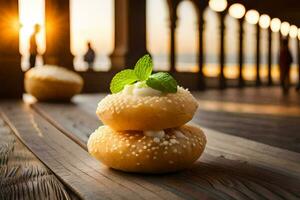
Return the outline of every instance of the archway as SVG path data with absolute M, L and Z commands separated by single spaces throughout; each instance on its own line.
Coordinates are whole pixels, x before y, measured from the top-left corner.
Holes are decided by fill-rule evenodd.
M 197 14 L 194 5 L 191 1 L 185 0 L 180 3 L 177 8 L 177 14 L 178 18 L 176 34 L 176 45 L 177 49 L 176 54 L 176 70 L 179 71 L 197 72 L 199 69 L 197 65 L 197 56 L 199 39 L 198 36 Z
M 19 41 L 20 53 L 22 56 L 21 60 L 21 64 L 22 70 L 27 70 L 29 66 L 29 45 L 30 37 L 34 30 L 34 25 L 39 24 L 41 28 L 40 32 L 37 36 L 37 41 L 39 54 L 41 55 L 45 52 L 46 47 L 45 34 L 45 0 L 19 0 L 19 10 L 20 30 Z M 43 64 L 42 56 L 37 57 L 36 65 L 38 66 Z
M 246 80 L 255 80 L 256 74 L 255 62 L 256 48 L 256 25 L 248 24 L 250 23 L 245 22 L 244 25 L 244 32 L 245 30 L 244 39 L 244 60 L 245 64 L 244 66 L 243 75 Z
M 204 28 L 204 50 L 205 48 L 204 57 L 204 74 L 207 76 L 212 77 L 216 77 L 218 76 L 220 72 L 219 61 L 219 44 L 218 42 L 220 41 L 219 34 L 219 19 L 217 14 L 208 7 L 208 8 L 205 9 L 204 14 L 204 19 L 205 23 Z
M 110 69 L 110 61 L 109 56 L 113 50 L 114 42 L 114 2 L 110 0 L 89 0 L 88 4 L 86 1 L 79 0 L 70 0 L 71 29 L 71 51 L 74 56 L 74 66 L 76 70 L 87 70 L 87 64 L 83 60 L 83 56 L 87 49 L 87 42 L 90 41 L 91 42 L 96 53 L 96 57 L 93 69 L 97 71 L 99 70 L 106 71 Z
M 147 48 L 152 56 L 154 64 L 154 70 L 168 70 L 169 66 L 169 52 L 170 36 L 169 29 L 170 31 L 170 26 L 167 1 L 165 0 L 147 0 L 146 9 L 147 18 L 146 16 L 147 22 Z M 159 15 L 155 14 L 159 12 Z
M 238 77 L 239 70 L 238 61 L 238 54 L 239 48 L 238 50 L 239 44 L 239 24 L 238 20 L 234 18 L 229 15 L 226 15 L 225 20 L 225 28 L 226 26 L 225 33 L 225 53 L 226 51 L 225 60 L 225 69 L 224 73 L 226 78 L 235 79 L 239 78 Z

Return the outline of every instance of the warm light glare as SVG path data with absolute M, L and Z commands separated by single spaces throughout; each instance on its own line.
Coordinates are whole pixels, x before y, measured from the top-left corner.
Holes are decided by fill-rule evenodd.
M 259 20 L 259 13 L 255 10 L 249 10 L 246 14 L 246 15 L 245 17 L 247 22 L 251 24 L 257 24 Z
M 227 6 L 227 0 L 210 0 L 209 3 L 209 7 L 213 10 L 217 12 L 221 12 L 225 10 Z
M 290 24 L 287 22 L 282 22 L 280 30 L 282 35 L 285 36 L 287 36 L 289 34 Z
M 269 27 L 270 26 L 270 22 L 271 20 L 269 16 L 265 14 L 261 15 L 259 19 L 259 23 L 260 27 L 265 29 Z
M 19 15 L 21 27 L 20 30 L 20 53 L 23 55 L 28 55 L 30 37 L 34 30 L 34 25 L 38 23 L 41 27 L 41 31 L 37 36 L 38 49 L 41 54 L 45 51 L 45 22 L 44 1 L 28 0 L 19 0 Z
M 232 5 L 231 5 L 229 9 L 229 12 L 230 16 L 235 17 L 233 18 L 239 19 L 243 17 L 244 16 L 246 11 L 245 8 L 242 4 L 236 3 Z
M 272 31 L 275 32 L 279 32 L 281 26 L 281 22 L 280 19 L 276 18 L 275 18 L 271 20 L 271 22 L 270 26 Z
M 298 30 L 298 38 L 300 41 L 300 27 Z
M 289 36 L 292 38 L 296 38 L 298 34 L 298 30 L 297 26 L 293 25 L 291 25 L 290 28 L 289 32 Z

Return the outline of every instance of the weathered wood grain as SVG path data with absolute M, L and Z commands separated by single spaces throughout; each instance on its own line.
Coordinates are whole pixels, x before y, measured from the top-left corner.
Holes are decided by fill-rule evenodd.
M 264 105 L 299 106 L 300 104 L 300 97 L 299 93 L 292 89 L 290 91 L 288 95 L 284 94 L 283 93 L 280 87 L 258 87 L 260 88 L 255 87 L 255 88 L 231 89 L 227 89 L 222 91 L 218 90 L 208 90 L 204 92 L 193 92 L 194 96 L 198 99 L 204 100 L 208 100 L 228 102 L 243 103 L 255 104 Z
M 5 119 L 13 129 L 16 134 L 26 145 L 29 149 L 35 152 L 36 156 L 50 168 L 57 176 L 83 199 L 159 199 L 171 198 L 174 199 L 180 199 L 178 196 L 166 190 L 162 190 L 158 188 L 154 184 L 146 183 L 144 187 L 144 181 L 140 178 L 138 183 L 131 180 L 136 178 L 125 175 L 119 175 L 99 164 L 98 162 L 88 155 L 88 153 L 37 114 L 31 111 L 29 106 L 19 103 L 1 104 L 3 114 Z M 205 196 L 204 192 L 202 195 Z
M 233 136 L 228 135 L 209 129 L 205 129 L 208 139 L 208 144 L 205 153 L 191 170 L 171 175 L 155 176 L 126 175 L 132 177 L 137 177 L 136 181 L 143 180 L 154 184 L 162 190 L 167 190 L 181 197 L 186 199 L 199 197 L 200 193 L 208 194 L 217 199 L 282 199 L 282 197 L 289 199 L 297 199 L 300 191 L 300 161 L 300 155 L 295 153 Z M 63 105 L 39 103 L 32 106 L 35 110 L 55 125 L 64 126 L 63 130 L 70 134 L 77 131 L 75 127 L 81 124 L 83 134 L 78 137 L 78 141 L 84 146 L 90 133 L 101 124 L 94 113 L 95 106 L 93 101 L 97 101 L 100 99 L 95 97 L 92 101 L 87 101 L 86 105 L 84 102 L 79 100 L 78 104 L 74 104 L 65 110 Z M 110 170 L 106 170 L 113 173 L 124 174 Z M 73 117 L 81 114 L 79 118 Z M 105 170 L 104 166 L 101 170 Z
M 237 136 L 245 138 L 281 148 L 300 153 L 300 117 L 291 116 L 293 117 L 270 115 L 249 114 L 241 113 L 234 113 L 219 111 L 212 111 L 200 109 L 196 114 L 194 118 L 193 122 L 207 127 L 212 129 L 227 133 L 228 134 Z
M 0 117 L 0 199 L 3 200 L 37 199 L 65 200 L 74 199 L 78 199 L 75 195 L 58 180 L 53 173 L 38 160 L 14 135 L 9 127 L 5 124 Z
M 280 171 L 285 171 L 294 175 L 300 175 L 300 165 L 295 165 L 293 163 L 300 164 L 300 154 L 295 153 L 259 143 L 245 139 L 223 134 L 217 131 L 205 128 L 205 132 L 209 140 L 208 149 L 217 153 L 217 156 L 225 156 L 232 159 L 244 159 L 244 160 L 254 164 L 274 169 Z M 40 113 L 51 122 L 59 127 L 64 127 L 62 130 L 69 135 L 75 133 L 78 138 L 76 139 L 78 143 L 85 147 L 88 137 L 101 123 L 97 118 L 95 114 L 91 115 L 89 107 L 76 106 L 75 104 L 69 106 L 47 103 L 33 105 L 32 107 Z M 76 127 L 80 126 L 81 130 L 79 132 Z M 236 126 L 240 127 L 236 122 Z M 195 119 L 194 122 L 198 122 Z
M 199 108 L 194 117 L 193 122 L 212 129 L 229 134 L 249 139 L 273 146 L 293 151 L 300 153 L 300 127 L 299 123 L 300 119 L 300 95 L 293 92 L 287 97 L 281 95 L 281 91 L 280 88 L 266 88 L 258 89 L 248 88 L 243 90 L 231 89 L 224 91 L 209 91 L 193 94 L 200 99 L 199 104 Z M 98 103 L 104 96 L 103 94 L 99 95 L 81 95 L 75 98 L 74 101 L 77 107 L 83 108 L 93 116 Z M 209 108 L 202 104 L 204 98 L 206 102 L 210 102 Z M 224 103 L 227 109 L 221 108 Z M 228 103 L 230 103 L 230 109 L 228 109 Z M 249 112 L 249 109 L 257 109 Z M 275 107 L 272 109 L 268 109 L 271 107 Z

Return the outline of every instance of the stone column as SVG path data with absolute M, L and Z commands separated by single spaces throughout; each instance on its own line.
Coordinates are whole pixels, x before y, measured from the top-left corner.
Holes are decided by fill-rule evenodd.
M 70 47 L 70 13 L 69 0 L 45 0 L 45 5 L 46 43 L 46 51 L 44 55 L 44 64 L 50 64 L 62 66 L 73 70 L 73 57 L 75 57 L 71 54 Z
M 238 58 L 239 66 L 239 76 L 238 83 L 239 87 L 243 87 L 245 83 L 244 80 L 243 73 L 244 57 L 244 50 L 243 46 L 244 42 L 244 18 L 240 18 L 242 19 L 239 19 L 239 54 Z
M 261 85 L 260 72 L 260 27 L 258 23 L 256 25 L 256 86 L 260 86 Z
M 219 88 L 221 89 L 225 89 L 226 87 L 226 79 L 224 75 L 225 59 L 225 21 L 226 11 L 224 11 L 219 13 L 220 31 L 220 48 L 219 52 L 220 54 L 219 61 L 220 67 L 219 84 Z
M 272 74 L 272 32 L 271 28 L 268 28 L 268 84 L 269 86 L 273 85 Z
M 297 41 L 297 52 L 298 64 L 297 62 L 298 66 L 298 77 L 297 90 L 300 90 L 300 46 L 298 38 L 296 39 Z
M 205 79 L 204 72 L 203 74 L 204 62 L 204 45 L 203 41 L 204 25 L 205 24 L 204 15 L 203 15 L 205 7 L 204 8 L 199 10 L 198 15 L 198 24 L 199 44 L 198 49 L 199 47 L 198 53 L 198 57 L 199 75 L 199 89 L 202 90 L 206 88 Z
M 0 36 L 0 81 L 1 85 L 0 94 L 0 98 L 21 98 L 23 91 L 23 74 L 21 70 L 21 56 L 19 52 L 19 29 L 20 27 L 18 13 L 18 1 L 14 0 L 0 0 Z
M 175 13 L 174 16 L 171 17 L 170 28 L 170 72 L 175 72 L 176 70 L 176 39 L 176 26 L 177 18 Z
M 120 70 L 124 68 L 129 68 L 133 67 L 137 60 L 145 54 L 147 53 L 146 44 L 146 0 L 115 0 L 115 45 L 113 53 L 110 55 L 112 66 L 111 70 Z

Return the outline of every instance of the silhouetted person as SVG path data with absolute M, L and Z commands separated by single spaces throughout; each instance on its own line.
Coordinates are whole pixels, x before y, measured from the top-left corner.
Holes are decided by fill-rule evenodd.
M 30 56 L 29 60 L 30 64 L 30 68 L 34 67 L 36 62 L 36 58 L 38 54 L 38 48 L 36 40 L 36 37 L 40 30 L 40 26 L 39 24 L 35 24 L 34 29 L 34 31 L 30 38 Z
M 90 42 L 88 42 L 87 45 L 88 49 L 84 56 L 84 61 L 88 63 L 89 68 L 92 68 L 94 63 L 95 57 L 95 52 L 93 48 L 92 47 Z
M 288 46 L 288 39 L 283 39 L 280 48 L 279 62 L 280 68 L 280 79 L 282 88 L 285 93 L 288 92 L 290 84 L 290 70 L 292 62 L 292 56 Z

